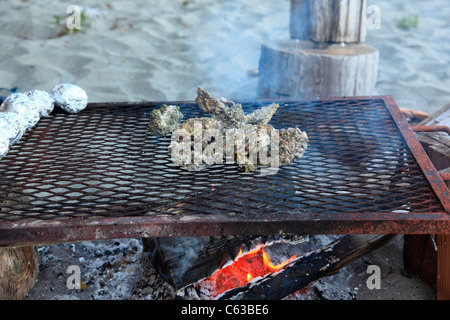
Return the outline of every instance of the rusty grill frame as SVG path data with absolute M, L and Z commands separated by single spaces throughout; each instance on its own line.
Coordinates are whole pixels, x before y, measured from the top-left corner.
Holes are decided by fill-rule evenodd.
M 364 119 L 353 118 L 350 111 L 361 106 L 376 106 L 375 119 L 381 115 L 385 122 L 379 125 L 391 127 L 388 131 L 399 148 L 404 148 L 396 162 L 405 161 L 404 171 L 411 167 L 418 167 L 421 172 L 411 172 L 422 183 L 428 184 L 424 188 L 431 191 L 421 207 L 413 202 L 421 196 L 411 194 L 407 210 L 398 202 L 399 210 L 385 209 L 386 205 L 371 207 L 364 204 L 367 199 L 362 196 L 361 206 L 354 210 L 333 212 L 332 204 L 329 212 L 295 208 L 295 200 L 291 200 L 295 209 L 253 214 L 251 210 L 243 214 L 228 213 L 214 209 L 210 196 L 217 197 L 217 193 L 205 188 L 209 178 L 218 184 L 217 188 L 225 190 L 221 197 L 226 198 L 230 191 L 246 193 L 238 177 L 221 182 L 214 174 L 201 179 L 203 187 L 196 195 L 192 188 L 194 203 L 183 197 L 170 210 L 157 208 L 154 214 L 126 212 L 127 205 L 135 202 L 120 197 L 120 205 L 106 201 L 101 206 L 99 214 L 83 210 L 83 204 L 63 207 L 53 203 L 57 207 L 45 214 L 41 211 L 34 214 L 35 207 L 21 207 L 20 198 L 28 195 L 39 202 L 34 193 L 43 192 L 42 203 L 53 194 L 46 192 L 45 173 L 54 168 L 68 166 L 68 171 L 78 166 L 78 159 L 88 156 L 75 147 L 86 142 L 70 138 L 84 136 L 93 139 L 100 138 L 106 140 L 106 154 L 116 147 L 125 146 L 125 151 L 137 154 L 125 168 L 140 171 L 143 167 L 134 167 L 139 158 L 139 147 L 132 147 L 133 137 L 123 133 L 120 129 L 105 127 L 99 117 L 108 115 L 107 109 L 115 109 L 119 114 L 112 112 L 109 121 L 125 121 L 128 127 L 134 121 L 140 121 L 142 127 L 151 110 L 164 103 L 191 106 L 197 106 L 193 101 L 117 103 L 90 103 L 85 111 L 75 116 L 56 111 L 50 118 L 42 119 L 34 129 L 26 133 L 21 142 L 11 148 L 10 153 L 0 161 L 0 200 L 2 207 L 0 214 L 0 246 L 17 246 L 104 239 L 182 236 L 305 234 L 422 234 L 450 232 L 450 197 L 448 188 L 442 178 L 436 170 L 391 96 L 372 96 L 368 97 L 344 97 L 299 101 L 276 101 L 282 105 L 305 108 L 306 112 L 315 106 L 331 108 L 339 105 L 349 121 L 343 123 L 343 129 L 332 125 L 330 121 L 321 124 L 331 137 L 342 142 L 347 131 L 352 132 L 353 137 L 359 137 L 355 133 L 365 124 Z M 352 142 L 362 150 L 349 155 L 356 164 L 371 147 L 361 146 L 360 141 Z M 95 168 L 80 167 L 83 176 L 76 176 L 85 182 L 91 179 L 95 180 Z M 275 101 L 238 101 L 246 107 L 261 106 Z M 93 157 L 105 165 L 115 166 L 108 157 L 98 160 L 99 155 L 93 151 Z M 144 134 L 149 142 L 161 142 L 141 128 L 140 135 Z M 115 188 L 121 188 L 121 183 L 101 189 L 114 195 Z M 377 136 L 372 137 L 372 144 L 386 134 L 377 126 Z M 275 118 L 271 123 L 277 128 L 283 127 L 283 118 Z M 60 169 L 55 181 L 65 181 L 64 169 Z M 339 158 L 339 148 L 330 140 L 330 147 Z M 77 194 L 76 189 L 69 190 L 59 184 L 65 194 Z M 84 215 L 64 215 L 64 211 L 76 212 L 80 209 Z M 43 175 L 37 183 L 31 178 L 39 174 Z M 343 181 L 339 187 L 352 183 L 352 179 Z M 310 145 L 314 149 L 315 137 L 310 137 Z M 71 162 L 67 162 L 67 154 L 73 151 Z M 308 122 L 308 111 L 300 121 Z M 391 177 L 401 176 L 409 173 L 397 172 Z M 308 159 L 309 148 L 300 162 Z M 139 115 L 125 112 L 139 109 Z M 44 151 L 56 155 L 49 159 Z M 280 190 L 284 190 L 283 182 L 279 180 Z M 80 133 L 85 124 L 88 131 Z M 277 191 L 278 187 L 274 187 L 267 192 Z M 187 208 L 179 205 L 188 201 Z M 59 154 L 64 160 L 58 164 Z M 29 151 L 37 147 L 36 154 Z M 173 176 L 169 170 L 168 181 Z M 354 172 L 361 174 L 361 167 Z M 207 209 L 199 210 L 206 203 Z M 269 204 L 267 211 L 274 210 Z M 339 197 L 331 199 L 346 201 Z M 242 189 L 234 190 L 235 185 Z M 130 184 L 123 187 L 129 190 Z M 114 197 L 105 199 L 115 201 Z M 306 203 L 316 202 L 310 199 Z M 214 212 L 205 214 L 205 210 Z M 326 188 L 319 189 L 326 193 Z M 178 179 L 177 172 L 174 179 Z

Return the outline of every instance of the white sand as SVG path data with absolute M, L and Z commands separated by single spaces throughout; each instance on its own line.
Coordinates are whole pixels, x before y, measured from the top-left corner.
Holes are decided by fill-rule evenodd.
M 273 5 L 261 6 L 257 0 L 247 1 L 223 1 L 219 3 L 213 0 L 190 1 L 186 3 L 173 1 L 116 1 L 109 4 L 96 1 L 77 1 L 80 6 L 98 9 L 105 14 L 95 17 L 94 23 L 86 28 L 85 33 L 53 38 L 55 34 L 54 15 L 66 13 L 67 4 L 62 1 L 53 1 L 53 5 L 41 6 L 27 2 L 7 1 L 0 13 L 0 87 L 18 86 L 23 91 L 35 88 L 50 90 L 58 82 L 71 82 L 85 88 L 91 101 L 189 100 L 196 97 L 196 86 L 200 85 L 220 95 L 244 98 L 254 98 L 258 78 L 247 78 L 246 68 L 258 66 L 260 41 L 274 32 L 272 22 L 283 25 L 283 31 L 287 34 L 288 3 L 275 10 Z
M 216 1 L 212 0 L 164 1 L 146 0 L 105 2 L 82 0 L 75 2 L 79 6 L 95 9 L 91 26 L 85 26 L 87 32 L 55 38 L 54 16 L 66 14 L 67 2 L 54 0 L 44 5 L 36 1 L 3 0 L 0 14 L 0 87 L 19 87 L 20 91 L 35 89 L 51 90 L 54 85 L 61 82 L 72 82 L 85 89 L 91 101 L 193 100 L 196 95 L 196 86 L 200 85 L 214 94 L 231 98 L 253 99 L 256 95 L 257 79 L 247 76 L 246 69 L 258 67 L 261 42 L 270 39 L 289 37 L 289 1 L 228 0 Z M 432 113 L 450 101 L 449 53 L 450 9 L 446 0 L 426 1 L 373 1 L 368 2 L 381 7 L 381 30 L 368 30 L 367 44 L 374 46 L 380 50 L 379 80 L 376 94 L 392 94 L 400 106 Z M 399 30 L 393 19 L 417 13 L 420 17 L 419 28 L 409 31 Z
M 415 1 L 407 0 L 383 1 L 369 0 L 368 4 L 375 4 L 380 6 L 381 12 L 381 30 L 368 30 L 366 43 L 379 49 L 380 55 L 378 81 L 376 90 L 378 94 L 389 94 L 393 96 L 399 106 L 423 111 L 432 114 L 450 102 L 450 7 L 446 0 L 428 1 Z M 419 15 L 419 24 L 418 28 L 407 31 L 397 28 L 394 20 L 410 15 Z

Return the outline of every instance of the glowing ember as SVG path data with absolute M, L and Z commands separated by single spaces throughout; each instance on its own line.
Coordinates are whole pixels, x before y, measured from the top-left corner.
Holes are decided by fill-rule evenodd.
M 234 288 L 240 287 L 254 279 L 279 270 L 298 257 L 295 255 L 277 265 L 272 264 L 269 257 L 262 247 L 258 247 L 257 249 L 250 251 L 243 255 L 242 254 L 242 249 L 233 263 L 217 271 L 212 275 L 201 282 L 202 287 L 207 287 L 210 291 L 210 296 L 213 298 L 222 293 Z

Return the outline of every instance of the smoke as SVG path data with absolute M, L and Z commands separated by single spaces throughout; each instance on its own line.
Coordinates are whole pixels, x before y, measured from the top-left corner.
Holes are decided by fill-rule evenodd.
M 189 239 L 190 247 L 186 246 L 176 247 L 178 246 L 173 246 L 165 249 L 173 251 L 173 255 L 178 256 L 178 265 L 180 268 L 177 273 L 173 275 L 175 283 L 182 283 L 182 280 L 186 274 L 186 273 L 190 271 L 193 266 L 193 264 L 198 258 L 201 253 L 199 250 L 204 244 L 207 237 L 179 237 L 182 243 L 184 241 L 181 239 Z

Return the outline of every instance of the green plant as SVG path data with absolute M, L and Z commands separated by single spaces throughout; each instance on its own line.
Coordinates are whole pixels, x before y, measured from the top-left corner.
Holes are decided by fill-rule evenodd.
M 413 28 L 417 28 L 419 23 L 419 17 L 416 15 L 409 15 L 400 19 L 395 19 L 396 25 L 399 28 L 405 30 L 409 30 Z

